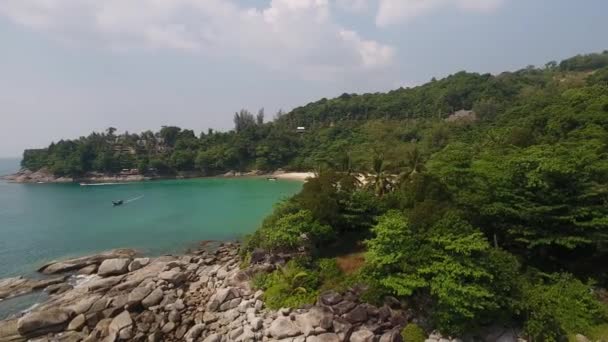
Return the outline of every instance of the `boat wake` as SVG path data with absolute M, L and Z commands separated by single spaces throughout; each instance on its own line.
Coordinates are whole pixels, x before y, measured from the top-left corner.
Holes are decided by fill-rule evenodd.
M 126 200 L 125 203 L 129 203 L 140 199 L 144 197 L 144 195 L 140 195 L 140 196 L 130 199 Z
M 80 186 L 100 186 L 117 185 L 125 185 L 130 183 L 122 182 L 113 182 L 111 183 L 80 183 Z

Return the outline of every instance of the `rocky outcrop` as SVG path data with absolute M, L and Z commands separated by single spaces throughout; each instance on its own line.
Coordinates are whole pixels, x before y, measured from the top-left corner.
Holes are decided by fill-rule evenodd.
M 46 310 L 33 312 L 19 319 L 17 325 L 18 332 L 23 336 L 38 336 L 50 333 L 63 331 L 67 326 L 71 317 L 72 313 L 71 311 L 59 308 L 54 308 Z
M 72 271 L 76 271 L 87 268 L 91 270 L 93 266 L 95 269 L 105 260 L 110 259 L 131 258 L 137 254 L 137 251 L 132 249 L 117 249 L 98 254 L 71 259 L 63 261 L 56 261 L 48 263 L 39 268 L 38 271 L 44 274 L 54 274 Z
M 63 283 L 67 277 L 57 277 L 46 279 L 29 279 L 21 277 L 17 277 L 0 280 L 0 300 L 7 299 L 27 294 L 39 290 L 44 289 L 50 286 Z
M 39 338 L 43 341 L 177 341 L 198 342 L 259 341 L 326 342 L 348 341 L 361 342 L 401 342 L 401 330 L 412 319 L 412 313 L 400 305 L 399 301 L 388 298 L 384 306 L 376 307 L 359 301 L 361 290 L 356 288 L 343 292 L 327 292 L 320 295 L 316 304 L 305 308 L 269 310 L 264 307 L 263 291 L 253 291 L 247 281 L 255 271 L 269 271 L 275 268 L 272 264 L 258 264 L 249 269 L 241 270 L 236 244 L 207 244 L 205 249 L 182 256 L 163 256 L 155 258 L 133 259 L 132 253 L 102 253 L 103 257 L 85 257 L 52 264 L 42 268 L 78 270 L 95 265 L 99 270 L 83 281 L 61 291 L 51 293 L 48 300 L 17 320 L 0 321 L 0 341 L 22 341 Z M 433 342 L 438 334 L 429 336 Z

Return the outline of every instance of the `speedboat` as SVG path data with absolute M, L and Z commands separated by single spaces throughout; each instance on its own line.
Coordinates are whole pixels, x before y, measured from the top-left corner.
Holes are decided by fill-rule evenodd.
M 124 203 L 123 200 L 119 200 L 117 201 L 112 201 L 113 206 L 119 206 L 123 204 Z

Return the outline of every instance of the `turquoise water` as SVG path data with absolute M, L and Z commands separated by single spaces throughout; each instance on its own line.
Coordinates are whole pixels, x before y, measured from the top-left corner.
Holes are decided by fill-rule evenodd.
M 121 247 L 134 247 L 147 254 L 155 255 L 182 251 L 202 240 L 221 240 L 238 238 L 253 231 L 265 216 L 271 212 L 273 204 L 299 191 L 302 183 L 291 181 L 268 182 L 264 179 L 248 178 L 225 179 L 212 178 L 204 179 L 156 181 L 104 186 L 81 186 L 77 184 L 12 184 L 0 181 L 0 278 L 23 274 L 31 274 L 44 262 L 59 258 L 81 255 Z M 112 207 L 111 200 L 123 199 L 127 202 L 123 206 Z

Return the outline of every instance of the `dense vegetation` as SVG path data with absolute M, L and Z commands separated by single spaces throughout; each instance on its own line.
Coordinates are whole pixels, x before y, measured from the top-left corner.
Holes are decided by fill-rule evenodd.
M 256 116 L 244 110 L 235 115 L 235 131 L 223 133 L 210 131 L 197 137 L 192 131 L 168 126 L 155 133 L 114 135 L 114 130 L 73 141 L 60 141 L 43 150 L 26 150 L 22 165 L 30 169 L 48 168 L 57 175 L 79 175 L 92 171 L 113 173 L 125 168 L 168 174 L 187 171 L 216 174 L 230 170 L 272 170 L 278 168 L 316 171 L 319 176 L 306 182 L 300 193 L 280 204 L 244 245 L 245 261 L 255 249 L 299 255 L 276 272 L 256 279 L 255 285 L 266 289 L 267 303 L 273 307 L 301 305 L 312 301 L 320 291 L 362 282 L 369 288 L 364 297 L 373 303 L 391 294 L 418 311 L 421 328 L 437 328 L 446 333 L 461 334 L 494 322 L 518 326 L 533 340 L 553 341 L 578 333 L 605 337 L 608 317 L 605 304 L 599 299 L 608 280 L 608 51 L 496 75 L 460 72 L 415 88 L 401 89 L 381 94 L 348 94 L 311 103 L 264 123 L 263 110 Z M 362 261 L 353 268 L 338 267 L 336 257 L 359 256 Z M 417 328 L 403 334 L 422 335 Z
M 278 206 L 246 243 L 245 254 L 260 248 L 277 253 L 293 252 L 301 256 L 281 269 L 281 274 L 325 274 L 330 258 L 359 253 L 365 258 L 357 271 L 332 277 L 315 276 L 316 283 L 296 283 L 275 273 L 259 284 L 278 301 L 273 305 L 300 305 L 323 289 L 361 282 L 368 286 L 367 300 L 378 301 L 388 294 L 407 302 L 423 318 L 421 326 L 455 334 L 469 333 L 496 321 L 521 328 L 533 340 L 556 341 L 580 332 L 597 339 L 606 338 L 607 313 L 605 299 L 608 224 L 608 53 L 577 57 L 539 69 L 532 67 L 495 76 L 460 73 L 416 88 L 375 95 L 350 96 L 309 104 L 286 115 L 294 124 L 315 127 L 315 148 L 304 146 L 297 158 L 316 161 L 318 177 L 307 182 L 300 193 Z M 455 121 L 445 114 L 456 109 L 474 109 Z M 403 334 L 420 335 L 413 327 Z

